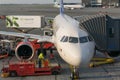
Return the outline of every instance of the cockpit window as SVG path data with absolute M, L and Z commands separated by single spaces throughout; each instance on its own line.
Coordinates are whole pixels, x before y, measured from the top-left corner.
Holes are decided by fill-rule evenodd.
M 72 43 L 78 43 L 78 38 L 76 37 L 69 37 L 69 42 Z
M 68 36 L 65 36 L 64 40 L 63 38 L 63 42 L 67 42 L 68 40 Z
M 68 40 L 68 36 L 63 36 L 61 40 L 59 41 L 63 42 L 67 42 Z
M 79 43 L 77 42 L 84 43 L 89 41 L 93 41 L 92 37 L 88 36 L 80 37 L 81 38 L 75 37 L 73 37 L 63 36 L 60 41 L 63 42 L 68 42 L 69 41 L 71 43 Z
M 88 36 L 89 41 L 93 41 L 93 38 L 90 36 Z
M 86 36 L 84 37 L 80 37 L 79 39 L 81 44 L 82 43 L 88 42 L 88 40 Z
M 64 36 L 63 36 L 60 41 L 64 41 L 62 40 L 66 37 Z

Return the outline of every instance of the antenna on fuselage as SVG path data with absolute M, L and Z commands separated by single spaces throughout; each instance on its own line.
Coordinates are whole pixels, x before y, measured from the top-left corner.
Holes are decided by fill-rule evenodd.
M 64 9 L 63 0 L 60 0 L 60 14 L 63 15 L 64 11 Z

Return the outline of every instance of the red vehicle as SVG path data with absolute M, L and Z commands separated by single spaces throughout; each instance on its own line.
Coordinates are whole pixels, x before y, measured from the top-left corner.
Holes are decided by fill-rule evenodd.
M 8 57 L 8 53 L 0 53 L 0 59 L 3 58 L 4 58 Z
M 3 75 L 5 73 L 9 73 L 9 76 L 13 77 L 20 76 L 32 76 L 30 75 L 34 76 L 35 74 L 35 76 L 44 75 L 52 75 L 50 74 L 56 75 L 60 73 L 61 69 L 60 65 L 57 63 L 52 63 L 53 59 L 50 63 L 50 65 L 46 65 L 40 68 L 36 67 L 36 64 L 33 62 L 23 62 L 13 63 L 9 63 L 9 66 L 7 67 L 3 66 L 2 71 Z

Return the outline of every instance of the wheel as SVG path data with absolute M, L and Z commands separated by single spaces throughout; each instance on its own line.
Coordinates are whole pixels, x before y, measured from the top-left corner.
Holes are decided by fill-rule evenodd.
M 16 77 L 17 76 L 17 72 L 15 71 L 10 71 L 10 76 L 12 77 Z
M 9 56 L 14 56 L 15 55 L 15 51 L 13 50 L 11 50 L 9 54 Z
M 57 71 L 52 71 L 52 75 L 58 75 L 60 73 Z
M 71 9 L 70 7 L 70 10 L 74 10 L 73 6 Z
M 76 80 L 77 79 L 78 80 L 79 78 L 79 72 L 72 72 L 70 77 L 72 80 Z

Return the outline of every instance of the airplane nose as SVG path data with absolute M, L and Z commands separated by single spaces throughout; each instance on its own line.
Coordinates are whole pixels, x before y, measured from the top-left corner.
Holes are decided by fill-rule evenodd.
M 77 66 L 79 66 L 81 62 L 81 52 L 79 50 L 78 52 L 74 51 L 76 53 L 72 53 L 75 55 L 72 55 L 72 59 L 73 61 L 72 65 Z
M 76 66 L 81 66 L 79 65 L 83 66 L 87 66 L 88 65 L 90 61 L 93 56 L 93 52 L 95 52 L 93 50 L 95 49 L 91 49 L 88 47 L 87 46 L 81 47 L 79 45 L 77 46 L 73 46 L 65 48 L 67 47 L 65 47 L 63 51 L 64 55 L 64 58 L 63 59 L 68 63 L 71 65 Z
M 68 52 L 68 56 L 72 59 L 68 60 L 71 65 L 75 66 L 79 66 L 81 62 L 81 50 L 77 48 L 73 48 L 75 47 L 71 48 Z
M 88 65 L 90 61 L 93 56 L 93 51 L 94 49 L 88 47 L 88 45 L 81 46 L 77 44 L 74 45 L 62 46 L 65 47 L 59 50 L 61 54 L 59 55 L 69 64 L 75 66 L 87 66 Z

